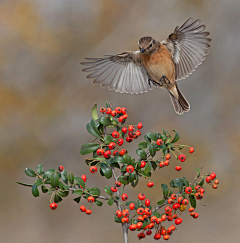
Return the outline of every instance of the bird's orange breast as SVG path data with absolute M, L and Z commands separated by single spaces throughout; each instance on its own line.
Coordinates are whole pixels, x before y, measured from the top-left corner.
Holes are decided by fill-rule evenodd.
M 175 66 L 173 62 L 171 53 L 166 49 L 166 47 L 161 45 L 158 51 L 153 54 L 149 56 L 141 55 L 141 58 L 144 65 L 152 79 L 153 79 L 157 82 L 159 81 L 162 76 L 166 76 L 170 81 L 175 81 Z

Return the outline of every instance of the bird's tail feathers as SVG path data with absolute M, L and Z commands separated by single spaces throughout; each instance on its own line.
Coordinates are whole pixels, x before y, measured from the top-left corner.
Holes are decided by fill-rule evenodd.
M 176 96 L 174 95 L 173 95 L 171 91 L 169 91 L 170 97 L 174 108 L 176 113 L 180 115 L 181 115 L 185 112 L 188 112 L 190 109 L 190 105 L 184 96 L 179 89 L 177 85 L 176 84 L 176 89 L 174 90 L 177 94 L 178 99 L 174 97 Z

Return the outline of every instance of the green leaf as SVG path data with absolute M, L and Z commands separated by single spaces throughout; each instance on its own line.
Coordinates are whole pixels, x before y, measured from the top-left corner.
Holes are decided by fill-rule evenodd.
M 122 217 L 118 218 L 115 214 L 114 219 L 114 221 L 117 223 L 123 223 L 121 221 Z
M 122 184 L 126 185 L 129 184 L 128 177 L 129 176 L 121 176 L 120 178 L 119 176 L 119 180 Z
M 112 110 L 112 107 L 109 101 L 107 101 L 105 102 L 106 108 L 111 108 Z
M 95 200 L 96 205 L 98 206 L 102 206 L 103 204 L 104 203 L 98 200 Z
M 167 185 L 165 184 L 161 184 L 161 187 L 163 192 L 164 198 L 167 198 L 169 193 L 169 190 Z
M 104 138 L 104 142 L 107 144 L 108 144 L 112 142 L 113 142 L 113 137 L 110 135 L 106 135 Z
M 151 156 L 154 157 L 156 153 L 156 149 L 154 145 L 150 143 L 146 145 L 148 146 L 147 147 L 149 151 Z
M 86 143 L 88 144 L 83 144 L 80 149 L 80 153 L 83 155 L 89 154 L 89 153 L 93 152 L 99 148 L 100 148 L 100 145 L 95 143 Z
M 151 165 L 150 161 L 148 161 L 145 166 L 144 169 L 144 173 L 148 174 L 151 170 L 152 169 L 152 165 Z
M 182 182 L 183 184 L 183 181 L 182 178 L 177 178 L 175 179 L 170 182 L 170 186 L 174 188 L 179 187 L 179 183 L 181 183 Z
M 24 186 L 30 187 L 34 186 L 32 184 L 28 184 L 20 182 L 15 182 L 17 183 Z
M 147 143 L 151 143 L 151 139 L 146 135 L 145 134 L 144 138 Z
M 67 184 L 68 184 L 68 176 L 67 171 L 65 168 L 61 173 L 61 177 L 64 183 Z
M 132 186 L 133 188 L 136 187 L 139 181 L 139 177 L 137 172 L 135 175 L 135 182 L 132 183 Z
M 104 189 L 104 191 L 110 195 L 114 194 L 113 193 L 111 190 L 111 187 L 109 186 L 105 186 Z
M 128 175 L 128 180 L 131 184 L 135 179 L 135 172 L 131 173 Z
M 171 140 L 171 136 L 169 132 L 167 130 L 166 133 L 168 133 L 168 138 L 166 142 L 167 143 L 169 143 Z
M 127 164 L 130 165 L 132 160 L 130 155 L 126 154 L 124 154 L 123 157 L 124 157 Z
M 196 167 L 197 177 L 201 176 L 200 175 L 200 173 L 201 169 L 197 168 Z
M 156 170 L 157 166 L 156 162 L 154 161 L 150 161 L 151 164 L 154 171 Z
M 112 177 L 112 169 L 105 163 L 101 162 L 100 164 L 100 168 L 105 177 L 108 179 Z
M 158 135 L 152 132 L 148 132 L 147 135 L 147 137 L 155 141 L 157 141 L 158 137 Z
M 105 117 L 101 117 L 100 116 L 99 121 L 102 125 L 107 126 L 111 124 L 111 120 L 109 118 Z
M 52 173 L 55 172 L 55 169 L 51 168 L 52 169 L 48 169 L 44 174 L 43 179 L 47 179 L 46 178 L 51 176 Z
M 43 165 L 42 164 L 38 164 L 37 167 L 37 173 L 40 175 L 42 175 L 43 171 Z
M 61 197 L 65 197 L 68 196 L 69 192 L 70 191 L 60 191 L 58 192 Z
M 125 157 L 120 156 L 116 156 L 113 161 L 117 163 L 126 163 L 125 159 L 123 158 Z
M 199 186 L 201 186 L 202 187 L 204 183 L 204 178 L 201 178 L 203 179 L 199 182 Z
M 55 194 L 54 198 L 54 202 L 57 203 L 58 203 L 62 201 L 62 199 L 59 195 Z
M 147 157 L 147 155 L 145 151 L 141 149 L 138 148 L 136 151 L 137 155 L 139 155 L 144 161 Z
M 85 183 L 82 178 L 78 177 L 74 177 L 74 183 L 76 183 L 84 188 L 85 188 Z
M 172 141 L 170 142 L 172 143 L 176 143 L 180 138 L 180 136 L 178 132 L 174 130 L 173 130 L 175 133 L 175 135 Z
M 158 205 L 162 205 L 165 201 L 165 199 L 163 199 L 157 202 Z
M 179 181 L 178 184 L 179 192 L 182 192 L 183 188 L 183 181 Z
M 87 123 L 86 127 L 88 132 L 92 135 L 100 139 L 102 138 L 100 135 L 99 130 L 98 132 L 96 121 L 92 119 L 91 119 L 90 123 Z
M 95 104 L 92 109 L 92 116 L 94 120 L 97 120 L 98 119 L 97 108 L 97 104 Z
M 77 197 L 73 199 L 75 202 L 79 203 L 81 199 L 81 197 Z
M 32 187 L 32 194 L 34 197 L 38 197 L 39 196 L 39 192 L 38 187 L 34 184 Z
M 71 171 L 68 175 L 68 179 L 71 185 L 72 184 L 74 183 L 74 175 Z
M 189 186 L 189 182 L 185 176 L 183 176 L 183 182 L 185 186 Z
M 111 205 L 109 206 L 113 205 L 114 201 L 114 199 L 113 198 L 109 198 L 108 203 L 108 205 Z
M 41 189 L 43 193 L 47 193 L 48 191 L 48 189 L 43 185 L 42 184 Z
M 144 221 L 142 227 L 143 230 L 149 223 L 148 221 Z
M 52 187 L 55 188 L 59 185 L 59 177 L 57 173 L 58 172 L 55 172 L 51 174 L 50 178 L 50 182 Z
M 161 139 L 164 141 L 166 141 L 167 137 L 166 135 L 161 135 Z
M 196 208 L 196 200 L 194 195 L 189 195 L 189 196 L 191 207 Z
M 43 182 L 41 178 L 38 178 L 35 182 L 34 184 L 37 186 L 39 186 L 43 184 Z
M 138 146 L 140 149 L 144 149 L 147 148 L 147 144 L 149 143 L 145 142 L 140 142 L 139 144 L 138 142 Z
M 170 197 L 173 193 L 172 187 L 171 189 L 170 187 L 169 194 L 168 196 Z
M 157 216 L 155 217 L 160 218 L 160 213 L 155 211 L 155 212 L 152 213 L 152 216 Z
M 36 177 L 37 176 L 35 172 L 31 169 L 30 168 L 26 168 L 25 171 L 26 174 L 31 177 Z
M 90 189 L 89 192 L 92 196 L 100 196 L 100 189 L 98 187 L 94 187 Z
M 81 196 L 83 192 L 82 190 L 76 190 L 75 189 L 74 194 L 77 195 Z

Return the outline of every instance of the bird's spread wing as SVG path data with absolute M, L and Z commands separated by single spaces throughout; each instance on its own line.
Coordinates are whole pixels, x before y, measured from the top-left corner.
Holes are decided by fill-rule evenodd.
M 114 55 L 108 55 L 107 57 L 99 58 L 84 58 L 90 62 L 86 62 L 80 63 L 89 67 L 84 69 L 81 71 L 88 72 L 92 72 L 86 78 L 95 78 L 93 83 L 101 83 L 101 87 L 107 87 L 112 90 L 113 89 L 118 92 L 125 93 L 140 93 L 147 92 L 150 88 L 148 84 L 148 78 L 150 77 L 143 65 L 140 58 L 140 51 L 133 52 L 125 52 L 120 54 Z
M 203 32 L 205 28 L 205 25 L 200 25 L 200 20 L 194 20 L 190 17 L 180 28 L 176 26 L 174 33 L 170 34 L 168 38 L 161 44 L 165 45 L 172 54 L 175 65 L 175 69 L 176 69 L 175 73 L 176 77 L 175 76 L 176 81 L 183 79 L 189 76 L 195 69 L 197 67 L 201 64 L 205 57 L 208 53 L 208 48 L 210 47 L 209 43 L 212 39 L 206 38 L 209 34 L 209 32 Z

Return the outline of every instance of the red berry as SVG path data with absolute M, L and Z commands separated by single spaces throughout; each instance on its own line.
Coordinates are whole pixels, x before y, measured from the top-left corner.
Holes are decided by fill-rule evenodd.
M 165 165 L 165 163 L 164 162 L 160 162 L 159 165 L 162 169 Z
M 115 185 L 116 187 L 120 187 L 121 186 L 121 182 L 117 181 L 116 180 Z
M 129 173 L 133 173 L 134 171 L 134 167 L 132 165 L 128 165 L 126 169 L 127 172 Z
M 169 160 L 171 156 L 169 155 L 171 154 L 167 154 L 166 156 L 166 160 Z
M 104 154 L 104 150 L 100 148 L 98 149 L 97 150 L 97 154 L 98 156 L 102 156 Z
M 122 114 L 126 114 L 127 113 L 127 109 L 124 107 L 122 107 L 121 112 Z
M 119 133 L 117 131 L 113 131 L 115 132 L 112 132 L 112 137 L 115 138 L 119 138 Z
M 122 109 L 120 108 L 122 107 L 116 107 L 115 111 L 119 114 L 120 114 Z
M 124 210 L 122 211 L 123 217 L 128 217 L 129 216 L 129 212 L 127 208 L 126 210 Z
M 166 213 L 171 213 L 172 212 L 172 208 L 168 206 L 165 208 L 165 213 L 168 214 Z
M 163 238 L 164 240 L 168 240 L 170 238 L 169 235 L 164 235 Z
M 59 172 L 62 172 L 64 169 L 64 167 L 60 165 L 58 168 Z
M 145 208 L 145 214 L 147 215 L 151 215 L 151 210 L 149 208 Z
M 136 230 L 136 224 L 133 224 L 129 226 L 129 229 L 132 231 Z
M 185 190 L 186 193 L 188 194 L 192 193 L 192 188 L 190 187 L 186 187 Z
M 145 234 L 142 232 L 137 235 L 137 236 L 139 239 L 140 240 L 144 238 L 145 238 Z
M 104 157 L 107 159 L 111 157 L 111 152 L 112 151 L 108 150 L 104 153 Z
M 141 207 L 137 209 L 137 214 L 142 215 L 146 212 L 145 211 L 143 207 L 142 209 Z
M 100 112 L 103 113 L 107 110 L 103 107 L 101 109 L 100 107 Z
M 126 140 L 128 143 L 132 142 L 133 139 L 132 138 L 128 136 L 126 139 Z
M 145 202 L 145 206 L 148 206 L 146 207 L 150 206 L 151 203 L 149 199 L 146 199 Z
M 124 142 L 124 140 L 120 138 L 120 139 L 117 140 L 117 143 L 120 147 Z
M 173 217 L 169 215 L 167 218 L 168 221 L 172 221 L 173 219 Z
M 217 178 L 214 182 L 215 184 L 219 184 L 219 180 Z
M 108 108 L 106 108 L 106 114 L 111 114 L 112 110 L 110 107 Z
M 116 150 L 113 152 L 113 156 L 115 156 L 119 154 L 119 152 L 120 151 Z
M 128 128 L 128 131 L 134 131 L 134 128 L 131 124 Z
M 169 160 L 166 160 L 164 163 L 165 166 L 168 166 L 169 164 Z
M 141 131 L 137 130 L 135 133 L 135 134 L 138 138 L 141 134 Z
M 218 187 L 217 183 L 216 185 L 215 183 L 212 187 L 213 189 L 217 189 Z
M 129 222 L 129 218 L 128 217 L 124 217 L 121 219 L 122 223 L 126 223 Z
M 213 181 L 216 177 L 216 173 L 211 173 L 210 176 Z
M 128 195 L 125 193 L 123 193 L 122 196 L 122 200 L 125 201 L 128 199 Z
M 206 178 L 206 182 L 209 183 L 213 180 L 212 179 L 211 176 L 207 176 Z
M 182 223 L 182 219 L 181 218 L 177 218 L 176 220 L 175 218 L 175 224 L 178 225 Z
M 140 168 L 144 168 L 146 164 L 146 162 L 145 161 L 141 161 Z
M 127 132 L 127 127 L 123 127 L 122 130 L 122 131 L 125 135 Z
M 125 120 L 123 116 L 120 116 L 119 118 L 119 122 L 122 123 L 123 123 L 124 119 Z
M 162 139 L 158 139 L 156 143 L 158 144 L 156 145 L 160 145 L 159 146 L 163 144 L 163 140 Z
M 171 197 L 174 201 L 177 197 L 177 195 L 176 194 L 172 194 Z
M 124 120 L 128 118 L 128 116 L 129 115 L 125 114 L 122 116 Z
M 114 118 L 117 114 L 117 112 L 116 111 L 112 111 L 111 114 Z
M 197 185 L 196 184 L 195 189 L 198 193 L 199 190 L 200 192 L 201 186 Z
M 90 215 L 92 212 L 90 209 L 87 209 L 86 212 L 86 214 Z
M 178 157 L 178 159 L 182 162 L 184 162 L 186 160 L 186 156 L 184 154 L 180 154 Z
M 131 209 L 129 210 L 134 210 L 135 208 L 135 204 L 134 203 L 130 203 L 129 208 Z
M 113 192 L 117 192 L 118 188 L 116 187 L 111 187 L 111 191 Z
M 124 150 L 123 148 L 119 153 L 120 156 L 123 156 L 126 152 L 125 148 Z
M 178 171 L 182 170 L 182 167 L 181 166 L 177 166 L 174 168 Z
M 87 179 L 86 175 L 82 175 L 81 178 L 85 183 Z
M 194 210 L 193 206 L 192 208 L 191 206 L 189 209 L 189 212 L 193 212 Z
M 183 200 L 183 197 L 178 197 L 178 203 L 180 203 L 181 204 Z
M 189 203 L 188 199 L 184 199 L 182 202 L 183 205 L 187 205 Z
M 93 196 L 89 196 L 88 199 L 87 199 L 89 203 L 93 203 L 95 200 Z
M 152 233 L 152 231 L 151 230 L 147 230 L 146 233 L 146 235 L 151 235 Z
M 174 203 L 172 207 L 172 209 L 176 210 L 180 208 L 180 204 L 178 203 Z
M 139 200 L 144 200 L 145 199 L 145 195 L 142 193 L 141 192 L 138 196 Z
M 138 229 L 141 229 L 143 224 L 142 222 L 138 222 L 136 225 L 137 230 Z
M 110 150 L 113 150 L 115 148 L 116 144 L 113 142 L 111 142 L 111 144 L 110 142 L 108 146 Z
M 80 207 L 81 212 L 86 212 L 86 207 L 83 205 L 81 206 Z
M 154 235 L 154 239 L 157 240 L 159 240 L 161 238 L 161 234 L 157 233 Z
M 57 208 L 57 204 L 54 202 L 49 205 L 52 210 L 55 210 Z
M 143 125 L 142 123 L 138 123 L 137 126 L 138 129 L 140 129 L 144 126 Z
M 189 153 L 193 153 L 194 152 L 194 148 L 192 147 L 189 148 Z
M 196 212 L 193 217 L 194 218 L 198 218 L 199 216 L 198 212 L 197 214 Z
M 169 198 L 168 200 L 168 204 L 171 204 L 175 201 L 173 199 Z
M 205 189 L 203 188 L 201 188 L 200 191 L 200 193 L 203 193 L 201 194 L 205 193 Z
M 119 219 L 122 215 L 122 212 L 119 210 L 116 211 L 116 215 Z
M 146 185 L 151 188 L 152 187 L 154 186 L 154 183 L 152 182 L 150 182 Z
M 97 167 L 95 166 L 91 166 L 90 168 L 90 172 L 93 173 L 93 174 L 97 172 Z

